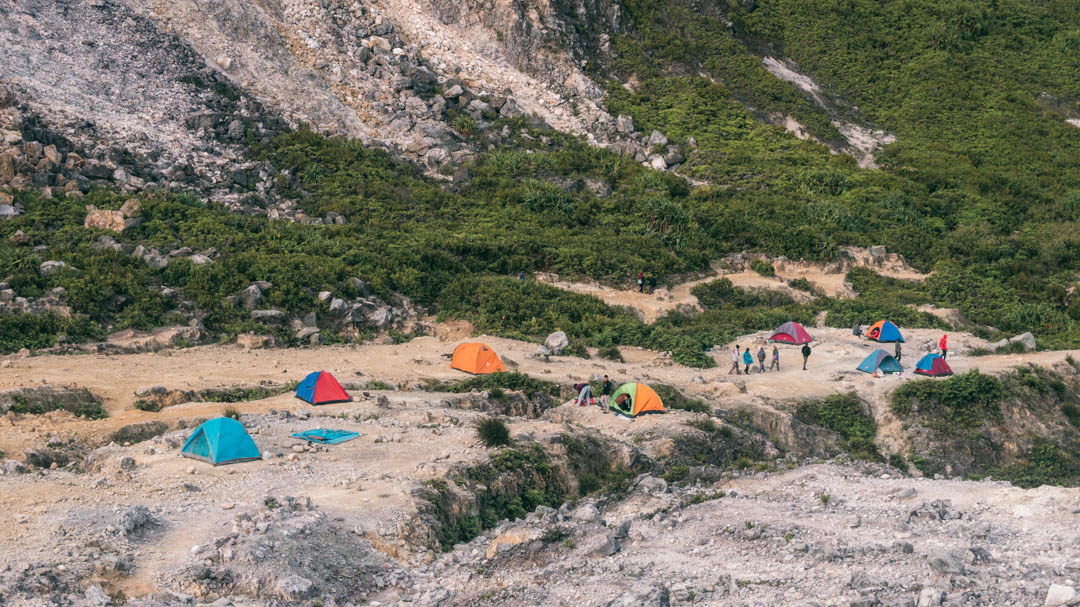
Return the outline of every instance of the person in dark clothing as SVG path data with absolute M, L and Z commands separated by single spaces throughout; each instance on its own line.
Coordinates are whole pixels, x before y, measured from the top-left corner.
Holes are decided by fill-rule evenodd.
M 613 390 L 613 385 L 606 374 L 604 376 L 602 387 L 602 401 L 604 406 L 608 406 L 610 403 L 610 398 L 612 394 Z
M 777 346 L 774 345 L 772 351 L 772 360 L 769 368 L 771 371 L 774 367 L 778 371 L 780 371 L 779 356 L 779 352 Z
M 897 341 L 895 344 L 895 350 L 894 357 L 898 363 L 901 361 L 902 351 L 901 342 Z
M 651 276 L 648 280 L 649 280 L 649 283 L 650 293 L 656 292 L 655 291 L 657 284 L 657 280 L 655 276 Z
M 803 358 L 803 370 L 806 370 L 806 365 L 809 357 L 811 353 L 811 349 L 808 344 L 804 344 L 801 351 Z
M 637 277 L 637 283 L 639 287 L 639 292 L 643 293 L 644 287 L 644 273 L 640 271 Z
M 760 346 L 757 353 L 757 357 L 759 364 L 760 372 L 763 373 L 767 370 L 765 369 L 766 351 L 764 346 Z
M 629 394 L 623 392 L 616 400 L 616 406 L 623 411 L 633 411 L 632 406 L 632 400 Z

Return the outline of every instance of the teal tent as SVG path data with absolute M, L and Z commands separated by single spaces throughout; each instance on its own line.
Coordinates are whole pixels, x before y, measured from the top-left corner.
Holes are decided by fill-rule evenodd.
M 882 350 L 878 349 L 873 352 L 862 361 L 858 366 L 858 370 L 868 373 L 874 374 L 879 370 L 884 373 L 898 373 L 904 371 L 899 363 L 893 356 Z
M 260 459 L 261 453 L 251 437 L 240 422 L 226 417 L 219 417 L 207 421 L 198 427 L 185 444 L 182 450 L 182 456 L 202 460 L 215 465 Z

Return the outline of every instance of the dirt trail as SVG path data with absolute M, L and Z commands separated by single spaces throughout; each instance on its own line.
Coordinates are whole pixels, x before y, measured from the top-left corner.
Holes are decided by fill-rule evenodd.
M 589 295 L 597 297 L 609 305 L 629 308 L 637 313 L 644 322 L 651 324 L 669 312 L 680 308 L 696 311 L 701 310 L 697 298 L 690 292 L 695 286 L 715 280 L 716 276 L 712 275 L 679 284 L 670 289 L 659 286 L 651 293 L 646 285 L 646 292 L 618 289 L 600 284 L 594 281 L 576 282 L 560 279 L 557 275 L 538 273 L 536 279 L 552 286 L 575 293 Z

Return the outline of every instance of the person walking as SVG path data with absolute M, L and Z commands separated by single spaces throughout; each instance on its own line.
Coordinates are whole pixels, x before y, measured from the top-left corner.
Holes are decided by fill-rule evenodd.
M 772 351 L 772 360 L 769 369 L 770 371 L 775 368 L 778 371 L 780 371 L 779 356 L 779 352 L 777 346 L 774 345 Z
M 654 293 L 657 285 L 657 280 L 655 276 L 650 276 L 649 281 L 650 294 Z
M 604 375 L 602 387 L 602 402 L 603 406 L 610 406 L 610 400 L 612 393 L 613 389 L 613 385 L 608 376 Z
M 729 371 L 729 376 L 733 371 L 736 375 L 740 374 L 739 363 L 740 365 L 740 347 L 736 344 L 732 352 L 732 359 L 733 363 L 732 367 Z
M 638 273 L 637 279 L 637 283 L 639 287 L 639 293 L 643 293 L 645 281 L 644 280 L 644 271 Z
M 901 342 L 897 341 L 895 344 L 895 348 L 894 357 L 898 363 L 901 361 L 902 351 Z
M 743 362 L 745 366 L 745 374 L 749 376 L 751 368 L 753 364 L 753 357 L 750 351 L 750 347 L 747 347 L 743 353 Z
M 946 359 L 948 350 L 947 345 L 947 334 L 943 334 L 943 335 L 939 342 L 939 347 L 941 351 L 941 356 L 943 360 Z
M 763 345 L 761 345 L 757 353 L 757 356 L 759 363 L 760 372 L 762 373 L 766 372 L 765 363 L 766 355 L 766 351 Z
M 811 349 L 808 344 L 804 344 L 801 351 L 803 358 L 803 370 L 806 370 L 806 365 L 809 357 L 811 353 Z

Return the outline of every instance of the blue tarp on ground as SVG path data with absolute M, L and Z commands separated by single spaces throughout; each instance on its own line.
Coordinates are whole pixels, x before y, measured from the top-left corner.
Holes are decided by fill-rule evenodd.
M 183 456 L 206 461 L 214 465 L 257 459 L 261 459 L 261 453 L 251 437 L 240 422 L 226 417 L 219 417 L 207 421 L 198 427 L 189 438 L 182 449 Z
M 299 438 L 321 444 L 336 444 L 350 440 L 359 436 L 357 432 L 319 428 L 292 434 L 293 437 Z

